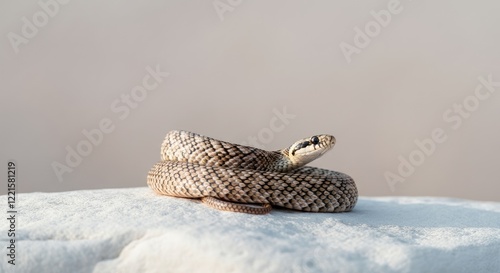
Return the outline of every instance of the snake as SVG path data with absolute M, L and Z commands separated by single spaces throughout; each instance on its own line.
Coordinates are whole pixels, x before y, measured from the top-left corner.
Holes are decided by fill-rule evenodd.
M 161 147 L 161 160 L 154 164 L 147 174 L 147 184 L 156 194 L 185 198 L 200 199 L 203 204 L 219 210 L 255 214 L 267 214 L 274 207 L 307 212 L 347 212 L 353 210 L 358 198 L 358 192 L 355 182 L 349 175 L 331 170 L 307 166 L 307 164 L 323 155 L 335 145 L 336 139 L 331 135 L 323 134 L 301 139 L 281 150 L 269 151 L 249 146 L 235 144 L 188 131 L 174 130 L 167 133 Z

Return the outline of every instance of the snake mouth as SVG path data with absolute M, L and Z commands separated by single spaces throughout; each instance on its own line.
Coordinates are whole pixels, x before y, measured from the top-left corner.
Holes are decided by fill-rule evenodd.
M 327 147 L 329 148 L 323 149 L 323 152 L 322 150 L 320 154 L 323 155 L 324 154 L 332 148 L 331 146 Z

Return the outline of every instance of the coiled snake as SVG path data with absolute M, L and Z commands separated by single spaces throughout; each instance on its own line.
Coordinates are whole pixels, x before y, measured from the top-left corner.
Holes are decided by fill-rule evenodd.
M 276 151 L 267 151 L 256 148 L 229 143 L 186 131 L 171 131 L 166 136 L 161 148 L 161 161 L 155 164 L 148 173 L 147 180 L 148 186 L 158 193 L 171 196 L 190 198 L 201 198 L 202 202 L 211 207 L 222 210 L 260 214 L 269 213 L 272 205 L 301 211 L 316 212 L 349 212 L 356 204 L 358 195 L 356 185 L 351 177 L 342 173 L 324 169 L 303 166 L 326 153 L 335 143 L 335 137 L 328 135 L 318 135 L 297 141 L 287 149 Z

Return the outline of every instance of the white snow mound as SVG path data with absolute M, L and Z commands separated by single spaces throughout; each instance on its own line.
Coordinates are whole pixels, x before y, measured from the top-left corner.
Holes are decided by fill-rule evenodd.
M 31 193 L 17 195 L 16 266 L 9 265 L 5 246 L 0 272 L 97 272 L 303 272 L 500 272 L 500 203 L 484 202 L 439 198 L 405 197 L 369 198 L 361 197 L 353 211 L 348 213 L 308 213 L 277 209 L 266 215 L 252 215 L 219 211 L 206 207 L 198 201 L 157 195 L 147 188 L 93 190 L 55 193 Z M 10 239 L 7 235 L 8 223 L 5 219 L 0 222 L 0 241 L 4 247 Z

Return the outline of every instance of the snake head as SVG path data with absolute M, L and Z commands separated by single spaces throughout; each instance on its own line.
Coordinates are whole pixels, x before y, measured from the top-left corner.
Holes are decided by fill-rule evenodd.
M 288 148 L 288 153 L 290 158 L 295 164 L 300 165 L 304 165 L 321 156 L 335 145 L 336 140 L 334 136 L 330 135 L 316 135 L 309 138 L 305 138 L 300 140 L 296 142 Z

